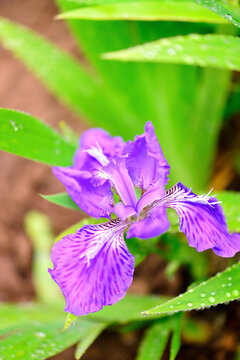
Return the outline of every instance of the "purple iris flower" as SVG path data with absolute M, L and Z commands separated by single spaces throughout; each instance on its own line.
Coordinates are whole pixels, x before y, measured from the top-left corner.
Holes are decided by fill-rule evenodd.
M 131 286 L 134 269 L 134 258 L 129 251 L 123 238 L 126 231 L 126 238 L 137 237 L 143 239 L 155 237 L 167 231 L 170 225 L 167 215 L 167 207 L 176 210 L 180 223 L 180 230 L 186 234 L 190 246 L 195 247 L 199 252 L 210 248 L 218 255 L 225 257 L 231 257 L 240 250 L 240 234 L 229 234 L 222 208 L 216 198 L 205 195 L 198 196 L 180 182 L 165 192 L 170 168 L 164 156 L 151 122 L 145 125 L 145 133 L 126 143 L 119 137 L 112 137 L 106 132 L 100 129 L 90 129 L 83 133 L 80 139 L 80 146 L 75 155 L 73 166 L 65 168 L 61 167 L 54 167 L 53 171 L 56 177 L 64 184 L 69 195 L 79 207 L 89 215 L 96 218 L 109 218 L 108 222 L 96 225 L 85 225 L 74 234 L 67 235 L 53 246 L 51 259 L 55 268 L 49 270 L 52 277 L 59 286 L 66 299 L 66 305 L 65 310 L 78 316 L 98 311 L 104 306 L 114 304 L 124 297 L 127 289 Z M 114 213 L 116 218 L 110 220 Z M 141 196 L 136 196 L 139 191 Z

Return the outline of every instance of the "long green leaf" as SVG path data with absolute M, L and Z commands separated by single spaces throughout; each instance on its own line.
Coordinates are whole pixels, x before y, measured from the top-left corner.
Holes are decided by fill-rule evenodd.
M 50 195 L 45 195 L 41 194 L 41 197 L 50 202 L 57 205 L 71 209 L 80 211 L 80 209 L 70 197 L 68 194 L 63 192 L 63 193 L 52 194 Z
M 240 298 L 240 262 L 226 269 L 224 272 L 220 273 L 206 281 L 192 288 L 186 292 L 171 300 L 152 309 L 143 312 L 146 315 L 161 314 L 177 311 L 183 311 L 197 309 L 204 309 L 204 308 L 231 301 L 236 300 Z
M 224 35 L 209 35 L 191 34 L 184 36 L 179 36 L 162 39 L 127 49 L 103 54 L 103 58 L 110 60 L 129 61 L 160 62 L 173 63 L 178 64 L 197 65 L 203 67 L 207 66 L 217 68 L 236 70 L 240 71 L 240 39 L 236 37 Z
M 93 123 L 100 122 L 110 130 L 113 130 L 112 119 L 120 123 L 118 108 L 121 107 L 113 92 L 110 99 L 109 89 L 103 85 L 103 81 L 97 73 L 92 70 L 86 69 L 71 56 L 39 35 L 24 27 L 8 20 L 0 18 L 0 40 L 3 44 L 5 48 L 12 51 L 16 57 L 20 59 L 32 72 L 36 74 L 43 83 L 65 104 L 80 115 L 85 115 Z M 126 117 L 125 121 L 131 121 L 125 113 Z
M 6 151 L 34 160 L 42 162 L 51 165 L 67 166 L 72 164 L 72 159 L 76 149 L 72 144 L 67 142 L 56 132 L 47 125 L 28 114 L 12 110 L 4 109 L 0 109 L 0 149 Z
M 177 315 L 179 316 L 175 316 L 175 321 L 172 338 L 171 340 L 170 351 L 170 360 L 175 360 L 176 357 L 181 345 L 181 325 L 182 315 L 181 313 Z
M 63 311 L 59 310 L 59 307 L 33 303 L 27 303 L 21 304 L 16 305 L 10 304 L 0 304 L 0 316 L 1 320 L 0 325 L 0 330 L 4 330 L 10 327 L 13 328 L 25 325 L 31 325 L 33 322 L 38 323 L 50 323 L 60 321 L 64 322 L 65 315 L 64 315 Z
M 221 203 L 222 208 L 223 206 L 224 213 L 226 217 L 228 227 L 230 232 L 240 232 L 240 221 L 239 212 L 240 196 L 240 192 L 228 191 L 222 191 L 217 194 L 217 199 L 222 202 Z
M 150 327 L 146 331 L 143 339 L 138 350 L 138 354 L 137 355 L 136 360 L 157 360 L 161 359 L 162 356 L 164 351 L 167 344 L 168 338 L 169 338 L 171 329 L 167 320 L 164 322 L 157 322 Z
M 94 328 L 90 329 L 90 330 L 78 344 L 75 351 L 75 357 L 77 360 L 81 358 L 81 357 L 85 352 L 88 348 L 95 340 L 101 333 L 106 327 L 107 325 L 103 323 L 95 323 L 95 324 Z
M 77 342 L 81 339 L 84 339 L 85 335 L 95 330 L 96 325 L 92 322 L 82 319 L 82 321 L 74 325 L 66 331 L 62 331 L 63 322 L 55 322 L 50 324 L 34 325 L 20 327 L 13 333 L 3 339 L 0 343 L 0 359 L 7 359 L 14 358 L 19 360 L 42 359 L 46 359 L 65 350 Z
M 84 7 L 57 15 L 57 19 L 78 19 L 101 20 L 132 20 L 155 21 L 161 20 L 164 21 L 183 21 L 196 22 L 219 23 L 227 23 L 224 19 L 203 7 L 190 1 L 186 1 L 166 0 L 158 1 L 139 2 L 133 1 L 114 3 L 88 7 Z
M 38 301 L 42 303 L 52 304 L 53 305 L 60 300 L 61 301 L 63 297 L 58 286 L 52 279 L 47 269 L 51 266 L 50 255 L 50 250 L 53 242 L 54 236 L 51 227 L 50 220 L 46 215 L 36 211 L 31 211 L 24 217 L 25 229 L 33 244 L 34 253 L 33 258 L 33 264 L 32 269 L 34 285 Z
M 192 0 L 199 4 L 203 5 L 221 16 L 228 21 L 234 24 L 235 26 L 240 27 L 240 11 L 239 7 L 235 7 L 234 5 L 230 4 L 230 1 L 224 0 Z

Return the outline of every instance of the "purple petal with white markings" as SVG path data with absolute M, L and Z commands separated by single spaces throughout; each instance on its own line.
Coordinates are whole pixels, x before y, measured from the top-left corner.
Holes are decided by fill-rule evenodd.
M 74 166 L 81 170 L 86 169 L 88 165 L 87 163 L 89 159 L 86 155 L 84 157 L 84 150 L 90 149 L 93 147 L 100 147 L 104 155 L 109 159 L 114 158 L 121 155 L 124 147 L 124 142 L 120 136 L 115 137 L 111 137 L 107 132 L 103 130 L 98 128 L 93 128 L 95 129 L 90 129 L 85 131 L 81 136 L 79 142 L 79 148 L 76 153 L 74 159 Z
M 101 180 L 102 182 L 97 184 L 92 176 L 90 172 L 85 171 L 81 171 L 71 167 L 67 168 L 61 167 L 53 167 L 53 172 L 56 177 L 64 184 L 67 192 L 74 202 L 85 212 L 89 215 L 94 217 L 98 219 L 98 218 L 102 217 L 106 218 L 110 218 L 114 202 L 113 195 L 109 181 Z
M 125 146 L 123 153 L 126 157 L 126 166 L 129 172 L 129 174 L 135 186 L 139 187 L 146 190 L 152 185 L 160 181 L 160 185 L 159 186 L 163 184 L 166 185 L 168 181 L 169 170 L 170 168 L 163 154 L 161 147 L 155 134 L 154 128 L 151 122 L 147 122 L 145 126 L 145 133 L 139 136 L 136 136 L 133 142 L 132 141 L 128 141 Z
M 166 196 L 164 202 L 166 206 L 174 209 L 178 215 L 180 223 L 180 230 L 186 234 L 190 246 L 195 247 L 199 251 L 203 251 L 211 248 L 217 255 L 224 257 L 230 257 L 234 256 L 236 252 L 240 251 L 240 234 L 229 234 L 223 210 L 216 198 L 205 195 L 198 196 L 189 189 L 180 183 L 179 183 L 166 192 Z
M 131 286 L 134 269 L 134 257 L 129 253 L 123 237 L 124 230 L 129 225 L 118 220 L 113 220 L 107 223 L 96 225 L 86 225 L 74 234 L 66 236 L 53 246 L 51 258 L 55 268 L 49 270 L 52 277 L 61 289 L 66 300 L 66 304 L 65 311 L 69 312 L 77 316 L 84 315 L 101 310 L 104 306 L 114 304 L 124 297 L 126 290 Z

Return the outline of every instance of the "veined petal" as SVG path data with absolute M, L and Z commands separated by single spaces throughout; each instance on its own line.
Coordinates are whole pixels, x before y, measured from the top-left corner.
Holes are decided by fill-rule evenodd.
M 53 270 L 49 269 L 50 274 L 59 286 L 65 297 L 66 301 L 65 311 L 69 312 L 77 316 L 84 315 L 101 310 L 104 306 L 114 304 L 124 297 L 127 290 L 131 284 L 134 270 L 134 257 L 129 253 L 123 237 L 123 232 L 129 224 L 121 222 L 119 219 L 102 224 L 96 225 L 86 225 L 74 234 L 66 236 L 53 246 L 51 258 L 54 266 Z
M 145 190 L 159 181 L 159 183 L 162 187 L 162 196 L 164 193 L 164 185 L 166 185 L 168 181 L 169 170 L 170 168 L 163 154 L 161 147 L 155 134 L 154 128 L 151 122 L 147 122 L 145 128 L 145 133 L 139 136 L 136 136 L 133 142 L 129 140 L 126 144 L 124 149 L 123 154 L 127 156 L 126 161 L 126 166 L 129 172 L 129 174 L 135 186 L 140 187 Z
M 151 211 L 147 217 L 142 220 L 141 220 L 130 225 L 129 229 L 127 233 L 127 238 L 136 237 L 143 239 L 152 238 L 152 237 L 156 237 L 167 231 L 170 225 L 167 215 L 166 208 L 165 206 L 161 206 L 156 208 Z
M 98 184 L 95 179 L 90 172 L 78 170 L 72 167 L 67 168 L 61 167 L 53 167 L 53 172 L 56 177 L 64 184 L 67 192 L 74 202 L 85 212 L 89 215 L 98 218 L 103 217 L 110 218 L 114 201 L 110 183 L 103 179 L 99 179 Z
M 198 196 L 182 184 L 178 183 L 166 192 L 166 196 L 160 202 L 173 209 L 177 212 L 180 223 L 180 230 L 186 234 L 190 246 L 195 247 L 199 251 L 203 251 L 207 249 L 211 249 L 218 255 L 224 257 L 230 257 L 234 256 L 236 252 L 240 251 L 240 234 L 229 234 L 223 210 L 215 197 L 210 197 L 207 195 Z

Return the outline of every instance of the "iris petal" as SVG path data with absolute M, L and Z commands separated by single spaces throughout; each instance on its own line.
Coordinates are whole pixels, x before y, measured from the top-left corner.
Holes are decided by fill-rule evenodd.
M 122 234 L 128 225 L 118 220 L 114 220 L 107 223 L 96 225 L 86 225 L 75 233 L 77 234 L 68 235 L 55 244 L 53 248 L 51 258 L 55 268 L 49 270 L 52 277 L 60 287 L 66 299 L 66 305 L 65 310 L 77 316 L 84 315 L 101 310 L 104 306 L 113 304 L 123 298 L 127 290 L 131 284 L 134 270 L 134 257 L 129 253 Z
M 132 224 L 129 229 L 127 233 L 127 238 L 136 237 L 138 237 L 142 239 L 153 238 L 151 237 L 156 237 L 167 231 L 170 225 L 167 215 L 166 208 L 165 206 L 161 206 L 154 209 L 150 212 L 149 216 L 139 221 Z
M 218 255 L 224 257 L 230 257 L 234 256 L 236 252 L 240 251 L 240 234 L 229 234 L 225 218 L 222 207 L 220 206 L 215 197 L 202 196 L 198 196 L 182 184 L 178 183 L 166 193 L 166 196 L 164 202 L 166 206 L 174 209 L 178 215 L 180 223 L 180 230 L 186 234 L 190 246 L 195 247 L 199 251 L 203 251 L 207 249 L 211 249 Z
M 154 128 L 151 122 L 148 122 L 145 127 L 145 134 L 135 137 L 134 141 L 128 141 L 126 144 L 123 152 L 126 156 L 126 166 L 129 172 L 129 174 L 135 186 L 139 187 L 146 190 L 151 186 L 160 181 L 160 185 L 166 185 L 168 181 L 169 169 L 170 168 L 163 154 L 161 147 L 155 134 Z M 164 193 L 164 186 L 162 186 L 162 193 Z
M 103 154 L 109 159 L 114 158 L 122 154 L 124 143 L 120 136 L 115 137 L 111 137 L 107 132 L 101 129 L 97 128 L 93 128 L 85 131 L 81 136 L 79 142 L 79 148 L 76 153 L 74 157 L 74 166 L 82 170 L 88 167 L 88 163 L 91 157 L 84 154 L 84 150 L 90 149 L 90 148 L 99 146 L 102 150 Z
M 89 215 L 96 218 L 103 217 L 110 218 L 112 210 L 113 201 L 114 203 L 110 182 L 102 179 L 96 179 L 92 176 L 91 172 L 78 170 L 72 167 L 67 168 L 61 167 L 54 167 L 53 170 L 54 175 L 64 184 L 67 192 L 74 202 L 85 212 Z M 98 183 L 95 181 L 98 180 Z

